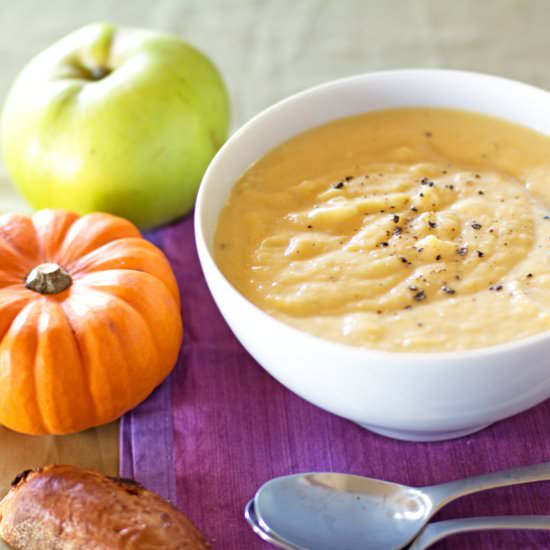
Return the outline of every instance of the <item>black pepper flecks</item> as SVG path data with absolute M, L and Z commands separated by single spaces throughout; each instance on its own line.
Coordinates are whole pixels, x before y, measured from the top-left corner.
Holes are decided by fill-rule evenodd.
M 404 257 L 400 257 L 401 262 L 406 264 L 409 263 L 407 259 Z
M 532 278 L 533 276 L 533 274 L 531 273 L 529 273 L 525 276 L 528 278 Z
M 417 208 L 413 206 L 412 208 L 411 206 L 411 211 L 416 212 L 419 210 Z
M 436 261 L 440 261 L 442 257 L 439 253 L 435 258 Z
M 437 227 L 437 223 L 435 222 L 429 221 L 428 224 L 430 228 L 435 229 Z
M 504 288 L 502 287 L 504 286 L 500 285 L 489 286 L 489 290 L 496 291 L 500 291 Z
M 463 247 L 459 247 L 456 251 L 456 253 L 462 256 L 464 256 L 467 254 L 468 250 L 467 246 L 461 246 Z
M 473 222 L 471 225 L 471 227 L 475 230 L 479 230 L 483 227 L 482 226 L 481 224 L 477 222 Z
M 400 219 L 399 215 L 394 215 L 392 219 L 394 223 L 399 223 Z
M 352 180 L 353 178 L 353 176 L 347 176 L 344 178 L 346 182 L 348 182 Z
M 478 191 L 478 195 L 484 195 L 484 191 L 480 190 Z
M 337 183 L 332 187 L 335 189 L 340 189 L 344 187 L 344 183 L 345 182 L 341 181 Z
M 477 254 L 479 258 L 480 258 L 484 257 L 484 253 L 482 251 L 478 250 L 477 249 Z
M 307 229 L 311 229 L 314 227 L 311 225 L 307 225 Z
M 394 235 L 397 236 L 401 235 L 402 231 L 402 228 L 398 226 L 396 227 L 395 227 L 394 231 Z
M 447 286 L 444 286 L 440 289 L 445 293 L 450 295 L 454 295 L 456 292 L 455 290 Z
M 380 246 L 384 247 L 388 247 L 389 245 L 389 243 L 384 241 L 385 242 L 381 242 L 380 245 Z
M 422 301 L 426 299 L 427 297 L 427 296 L 424 290 L 420 290 L 414 295 L 414 299 L 417 301 Z

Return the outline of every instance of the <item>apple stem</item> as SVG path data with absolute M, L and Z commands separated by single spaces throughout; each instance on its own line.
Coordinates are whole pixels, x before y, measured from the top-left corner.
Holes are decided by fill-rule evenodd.
M 97 81 L 102 79 L 109 75 L 111 71 L 108 69 L 104 67 L 94 67 L 88 70 L 92 79 Z
M 68 272 L 62 267 L 55 263 L 43 263 L 34 268 L 25 279 L 25 287 L 41 294 L 57 294 L 68 288 L 72 283 L 72 279 Z

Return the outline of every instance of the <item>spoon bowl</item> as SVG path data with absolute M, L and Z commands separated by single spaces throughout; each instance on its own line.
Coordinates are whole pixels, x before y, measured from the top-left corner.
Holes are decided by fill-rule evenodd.
M 316 473 L 279 478 L 267 483 L 258 493 L 254 501 L 255 512 L 259 525 L 269 533 L 275 533 L 282 541 L 302 547 L 320 550 L 334 550 L 336 540 L 341 550 L 355 549 L 362 546 L 374 550 L 383 550 L 400 547 L 415 536 L 432 515 L 434 504 L 430 496 L 421 490 L 394 483 L 346 474 Z
M 302 550 L 297 547 L 284 542 L 263 529 L 259 523 L 255 513 L 254 505 L 254 501 L 252 498 L 246 505 L 244 513 L 244 517 L 255 533 L 263 540 L 277 547 L 287 550 Z

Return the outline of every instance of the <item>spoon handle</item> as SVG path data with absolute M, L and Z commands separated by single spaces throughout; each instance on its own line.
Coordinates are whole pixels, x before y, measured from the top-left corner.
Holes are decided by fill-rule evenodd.
M 422 488 L 432 499 L 434 504 L 434 513 L 449 502 L 463 496 L 495 488 L 540 481 L 550 480 L 550 462 L 537 464 L 485 474 Z
M 424 550 L 440 540 L 450 535 L 469 532 L 485 530 L 522 529 L 535 530 L 550 530 L 550 516 L 494 516 L 490 517 L 481 517 L 454 519 L 436 522 L 427 525 L 408 548 L 407 550 Z

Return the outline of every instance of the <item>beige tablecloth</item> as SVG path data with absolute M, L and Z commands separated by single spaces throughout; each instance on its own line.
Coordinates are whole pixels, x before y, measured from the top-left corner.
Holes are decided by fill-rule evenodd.
M 225 76 L 233 100 L 233 127 L 237 127 L 250 117 L 276 100 L 299 90 L 327 80 L 369 71 L 409 67 L 437 67 L 458 68 L 493 73 L 521 80 L 550 89 L 550 1 L 544 0 L 161 0 L 153 3 L 149 0 L 76 2 L 72 0 L 0 0 L 0 46 L 2 69 L 0 73 L 0 99 L 4 98 L 11 81 L 25 62 L 57 38 L 89 21 L 108 20 L 125 25 L 153 27 L 175 32 L 209 54 Z M 0 495 L 9 481 L 17 470 L 53 461 L 78 463 L 112 473 L 117 470 L 118 452 L 117 425 L 112 425 L 75 436 L 60 438 L 29 438 L 0 429 Z M 0 211 L 28 209 L 11 186 L 4 170 L 0 165 Z

